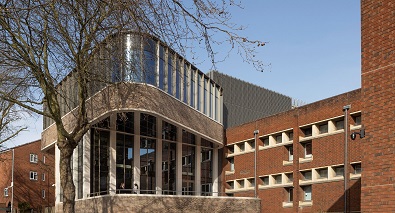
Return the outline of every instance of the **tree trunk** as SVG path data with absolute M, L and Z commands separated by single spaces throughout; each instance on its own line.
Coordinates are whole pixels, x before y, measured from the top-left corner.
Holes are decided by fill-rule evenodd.
M 60 150 L 60 174 L 61 186 L 63 190 L 63 212 L 66 213 L 74 213 L 75 197 L 75 186 L 73 182 L 73 178 L 72 174 L 71 165 L 73 150 L 74 149 L 70 146 L 67 145 L 61 149 Z

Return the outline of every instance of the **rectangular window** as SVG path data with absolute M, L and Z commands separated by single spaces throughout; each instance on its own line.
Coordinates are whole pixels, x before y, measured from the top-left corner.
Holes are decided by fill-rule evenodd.
M 304 144 L 305 158 L 311 158 L 312 156 L 312 144 L 313 143 L 309 142 Z
M 302 187 L 304 194 L 304 201 L 311 201 L 312 199 L 312 187 L 310 186 L 306 186 Z
M 305 171 L 301 172 L 303 177 L 304 182 L 305 181 L 309 181 L 312 180 L 312 171 L 311 170 L 309 171 Z
M 263 138 L 263 143 L 264 147 L 269 146 L 269 138 L 265 138 L 264 140 Z
M 228 148 L 229 154 L 233 154 L 234 152 L 234 145 L 231 145 L 226 148 Z
M 240 152 L 244 152 L 245 150 L 245 143 L 243 142 L 244 143 L 240 143 L 238 144 Z
M 37 163 L 38 162 L 38 158 L 37 154 L 30 154 L 30 162 L 33 163 Z
M 335 175 L 336 177 L 340 177 L 344 176 L 344 166 L 340 166 L 332 168 L 334 169 Z
M 4 188 L 4 196 L 7 197 L 8 195 L 8 188 Z
M 44 154 L 43 156 L 43 160 L 42 161 L 44 165 L 46 161 L 46 158 Z
M 228 160 L 230 164 L 230 171 L 234 171 L 235 167 L 234 162 L 234 158 L 229 158 Z
M 328 133 L 328 123 L 323 124 L 319 125 L 319 133 L 321 134 Z
M 312 127 L 310 126 L 308 127 L 302 128 L 302 131 L 304 135 L 304 137 L 307 137 L 312 136 Z
M 293 141 L 293 132 L 292 131 L 288 133 L 288 135 L 289 141 Z
M 202 162 L 211 160 L 211 151 L 209 150 L 207 151 L 201 152 L 201 158 Z
M 352 115 L 352 118 L 354 122 L 355 127 L 356 126 L 361 125 L 361 115 L 359 114 L 355 115 Z
M 337 120 L 339 121 L 335 121 L 335 124 L 336 130 L 344 129 L 344 120 Z
M 293 201 L 293 187 L 289 187 L 291 188 L 286 188 L 287 192 L 287 197 L 286 201 L 290 203 L 294 202 Z
M 261 177 L 261 179 L 263 183 L 264 186 L 268 186 L 269 184 L 269 176 L 264 176 L 266 177 Z
M 30 180 L 37 180 L 37 172 L 31 171 L 30 172 Z
M 42 181 L 45 181 L 45 173 L 43 173 L 42 176 Z
M 288 155 L 288 161 L 293 161 L 293 146 L 289 146 L 287 147 Z
M 45 190 L 42 190 L 42 198 L 45 199 Z
M 275 184 L 282 184 L 282 178 L 281 174 L 279 175 L 275 175 L 273 176 Z
M 229 185 L 229 189 L 234 189 L 234 181 L 230 181 L 226 183 Z
M 276 137 L 275 135 L 276 142 L 277 144 L 282 143 L 282 135 L 277 135 Z
M 285 174 L 287 178 L 287 182 L 290 183 L 294 182 L 293 181 L 293 173 L 289 173 Z
M 318 169 L 317 172 L 320 179 L 327 179 L 328 177 L 328 169 L 326 168 L 321 168 L 323 169 Z
M 354 174 L 361 174 L 362 170 L 361 163 L 355 163 L 357 164 L 352 164 L 353 170 L 354 170 Z

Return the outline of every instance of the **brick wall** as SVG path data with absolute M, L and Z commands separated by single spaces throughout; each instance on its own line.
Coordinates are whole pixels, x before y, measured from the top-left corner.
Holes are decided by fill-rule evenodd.
M 395 208 L 395 166 L 394 162 L 395 152 L 395 133 L 394 129 L 395 113 L 395 47 L 395 2 L 392 0 L 361 0 L 362 30 L 362 80 L 363 114 L 362 118 L 366 129 L 366 137 L 362 140 L 363 154 L 362 194 L 361 199 L 363 212 L 393 212 Z
M 237 213 L 242 212 L 249 213 L 249 212 L 253 213 L 260 212 L 260 199 L 250 199 L 248 198 L 238 199 L 227 197 L 206 197 L 184 196 L 161 196 L 155 195 L 151 196 L 143 195 L 116 195 L 112 196 L 108 195 L 109 196 L 104 196 L 76 201 L 76 213 L 103 212 L 167 212 L 171 213 L 172 212 L 176 213 L 181 212 L 197 213 L 203 212 L 212 213 L 216 212 Z M 62 212 L 62 204 L 56 206 L 56 212 Z
M 313 206 L 299 206 L 299 201 L 303 200 L 303 191 L 298 181 L 302 178 L 300 170 L 344 164 L 344 130 L 330 133 L 325 136 L 312 137 L 313 159 L 309 162 L 300 163 L 299 158 L 304 158 L 304 151 L 303 142 L 298 140 L 303 134 L 299 127 L 332 118 L 340 118 L 344 115 L 343 106 L 351 104 L 350 113 L 359 112 L 361 109 L 361 103 L 360 98 L 361 90 L 358 89 L 353 91 L 297 108 L 236 127 L 227 129 L 226 134 L 227 145 L 243 141 L 253 140 L 253 133 L 255 129 L 259 129 L 259 136 L 263 137 L 268 134 L 279 132 L 293 128 L 293 142 L 286 145 L 293 145 L 294 149 L 293 163 L 284 165 L 282 161 L 287 161 L 288 157 L 288 152 L 286 146 L 282 145 L 274 146 L 272 148 L 262 149 L 258 152 L 257 171 L 257 175 L 260 176 L 289 172 L 293 173 L 293 184 L 294 190 L 293 197 L 293 207 L 283 207 L 283 202 L 286 201 L 287 195 L 286 187 L 283 186 L 277 187 L 276 186 L 258 190 L 258 195 L 261 200 L 262 207 L 262 212 L 280 212 L 343 211 L 344 207 L 344 183 L 343 179 L 334 181 L 327 181 L 312 184 L 312 194 Z M 223 186 L 225 188 L 230 188 L 225 181 L 254 177 L 254 152 L 246 152 L 246 153 L 233 155 L 235 167 L 234 173 L 228 172 L 224 172 L 225 180 Z M 360 210 L 360 179 L 353 179 L 348 182 L 349 188 L 349 205 L 351 210 L 356 211 Z M 359 142 L 355 141 L 349 141 L 348 151 L 349 162 L 357 162 L 361 160 L 361 151 Z M 245 196 L 250 197 L 254 197 L 254 190 L 250 188 L 243 190 L 235 191 L 234 196 L 241 197 Z M 229 171 L 230 167 L 229 162 L 224 162 L 224 171 Z M 349 163 L 348 164 L 348 172 L 354 171 Z M 349 124 L 353 124 L 352 117 L 349 115 Z M 258 145 L 263 146 L 263 142 L 258 139 Z M 263 185 L 262 180 L 258 178 L 258 184 Z

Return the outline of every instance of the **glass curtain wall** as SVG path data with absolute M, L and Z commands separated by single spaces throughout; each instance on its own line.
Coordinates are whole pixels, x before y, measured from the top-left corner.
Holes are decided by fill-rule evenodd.
M 141 169 L 140 182 L 139 190 L 140 188 L 140 193 L 145 194 L 155 194 L 156 182 L 155 168 L 156 150 L 156 117 L 151 115 L 142 113 L 140 123 L 140 165 Z
M 194 191 L 195 181 L 195 144 L 196 144 L 195 140 L 195 136 L 191 133 L 184 130 L 183 129 L 182 136 L 182 189 L 182 194 L 185 195 L 193 195 L 195 190 Z
M 110 133 L 109 129 L 110 125 L 109 118 L 106 118 L 92 128 L 92 135 L 91 142 L 92 140 L 91 151 L 91 164 L 93 168 L 91 170 L 91 191 L 92 195 L 99 195 L 108 194 L 109 186 L 109 151 Z
M 211 196 L 212 194 L 212 162 L 213 144 L 210 142 L 202 138 L 201 143 L 201 195 L 204 196 Z
M 162 123 L 162 194 L 176 194 L 176 158 L 177 146 L 176 142 L 177 138 L 176 139 L 177 133 L 177 127 L 164 121 Z

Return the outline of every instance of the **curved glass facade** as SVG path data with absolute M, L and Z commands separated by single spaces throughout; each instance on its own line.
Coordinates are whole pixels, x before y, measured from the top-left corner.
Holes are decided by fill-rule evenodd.
M 90 141 L 90 196 L 94 196 L 106 194 L 126 194 L 130 193 L 149 194 L 194 195 L 213 195 L 213 163 L 212 159 L 214 144 L 198 135 L 194 134 L 183 128 L 160 117 L 145 113 L 128 111 L 115 114 L 103 119 L 92 127 Z

